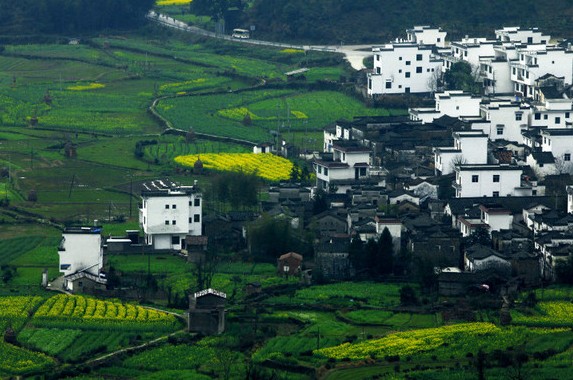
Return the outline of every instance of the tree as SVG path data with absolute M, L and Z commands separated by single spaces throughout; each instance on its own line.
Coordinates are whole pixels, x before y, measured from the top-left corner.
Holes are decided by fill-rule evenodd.
M 227 172 L 221 173 L 214 178 L 213 185 L 214 194 L 218 201 L 223 202 L 227 202 L 237 208 L 246 208 L 256 206 L 258 202 L 258 189 L 260 180 L 256 173 L 249 173 L 242 171 L 236 172 Z
M 408 285 L 401 287 L 399 292 L 400 294 L 400 304 L 403 306 L 410 306 L 417 305 L 418 303 L 418 299 L 415 291 L 413 287 L 412 287 Z
M 393 239 L 387 227 L 385 227 L 378 241 L 378 256 L 376 262 L 375 268 L 378 275 L 384 275 L 391 274 L 393 271 L 394 252 L 393 243 Z
M 247 228 L 247 238 L 250 252 L 256 258 L 263 261 L 271 262 L 275 262 L 278 256 L 287 252 L 296 250 L 296 243 L 293 238 L 293 234 L 290 222 L 286 217 L 278 217 L 274 218 L 264 213 L 259 219 L 249 224 Z
M 449 70 L 445 72 L 444 76 L 445 88 L 449 90 L 462 90 L 474 94 L 480 93 L 481 85 L 478 81 L 477 73 L 476 69 L 469 63 L 464 61 L 460 61 L 453 64 Z
M 354 236 L 351 241 L 349 248 L 349 259 L 352 265 L 356 271 L 360 273 L 364 271 L 367 266 L 366 261 L 365 251 L 365 247 L 364 243 L 359 236 Z
M 573 162 L 570 160 L 565 160 L 565 156 L 557 156 L 559 157 L 555 157 L 555 167 L 559 174 L 573 174 Z
M 38 198 L 38 196 L 36 190 L 33 189 L 28 192 L 27 200 L 30 202 L 37 202 Z
M 555 265 L 555 275 L 557 282 L 568 284 L 573 284 L 573 256 L 569 256 L 564 260 L 558 260 Z
M 244 126 L 251 126 L 252 124 L 252 119 L 249 112 L 247 112 L 244 117 L 242 122 Z
M 289 175 L 289 178 L 290 182 L 294 183 L 298 182 L 301 178 L 300 169 L 297 163 L 294 163 L 291 169 L 291 171 Z
M 437 67 L 427 80 L 427 88 L 432 95 L 436 92 L 440 91 L 442 87 L 442 73 L 441 68 Z
M 450 163 L 450 168 L 449 168 L 451 172 L 455 170 L 457 166 L 463 165 L 467 164 L 467 159 L 461 154 L 460 154 L 453 157 Z
M 313 214 L 316 215 L 321 213 L 327 210 L 328 209 L 327 196 L 323 189 L 319 189 L 316 193 L 314 198 L 313 205 Z
M 210 288 L 213 277 L 215 274 L 218 263 L 218 257 L 216 253 L 211 251 L 206 254 L 196 265 L 195 269 L 194 274 L 196 278 L 196 283 L 195 290 L 200 291 L 204 289 Z
M 468 247 L 476 244 L 480 244 L 487 247 L 492 247 L 492 240 L 488 230 L 482 226 L 478 226 L 471 235 L 467 237 L 465 242 Z

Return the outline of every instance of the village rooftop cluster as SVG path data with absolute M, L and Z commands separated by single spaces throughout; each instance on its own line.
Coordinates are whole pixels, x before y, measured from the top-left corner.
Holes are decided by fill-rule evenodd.
M 373 97 L 401 94 L 432 93 L 436 104 L 428 108 L 410 108 L 407 116 L 367 117 L 352 115 L 351 120 L 340 120 L 324 130 L 323 152 L 314 154 L 312 161 L 316 182 L 310 187 L 293 182 L 270 186 L 259 212 L 230 212 L 203 219 L 203 196 L 198 186 L 184 186 L 164 180 L 146 184 L 142 190 L 139 220 L 144 236 L 140 238 L 136 230 L 126 237 L 102 239 L 98 228 L 65 231 L 60 250 L 60 270 L 65 273 L 64 287 L 73 292 L 105 287 L 103 248 L 116 252 L 139 250 L 180 252 L 194 262 L 205 256 L 208 244 L 215 240 L 247 248 L 247 225 L 263 214 L 288 220 L 294 231 L 312 231 L 314 258 L 307 260 L 293 251 L 278 258 L 278 275 L 317 275 L 326 280 L 349 280 L 362 275 L 350 255 L 353 240 L 379 240 L 385 229 L 391 235 L 394 261 L 385 273 L 399 276 L 409 273 L 417 261 L 431 263 L 440 295 L 461 295 L 476 287 L 490 291 L 533 286 L 555 279 L 556 264 L 571 255 L 573 218 L 573 117 L 573 51 L 569 43 L 552 44 L 550 37 L 538 30 L 507 27 L 495 31 L 495 40 L 466 37 L 459 41 L 446 42 L 446 33 L 438 28 L 419 26 L 407 31 L 407 38 L 373 48 L 373 68 L 367 72 L 367 95 Z M 457 89 L 442 90 L 439 85 L 444 73 L 460 60 L 469 63 L 474 70 L 475 80 L 483 85 L 482 96 L 476 96 Z M 276 152 L 271 144 L 254 147 L 255 153 Z M 395 265 L 405 251 L 412 256 L 408 265 Z M 326 202 L 324 210 L 317 212 L 317 200 Z

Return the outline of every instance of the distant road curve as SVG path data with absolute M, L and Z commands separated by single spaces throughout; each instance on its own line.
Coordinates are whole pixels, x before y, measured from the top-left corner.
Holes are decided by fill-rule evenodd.
M 228 35 L 208 31 L 194 26 L 190 26 L 183 22 L 166 15 L 158 13 L 154 11 L 150 11 L 146 17 L 152 21 L 168 27 L 192 33 L 209 37 L 222 39 L 238 43 L 246 43 L 256 45 L 260 45 L 276 47 L 297 49 L 307 51 L 320 51 L 344 54 L 346 59 L 355 70 L 361 70 L 366 68 L 363 63 L 363 59 L 373 55 L 371 49 L 373 45 L 340 45 L 336 46 L 328 45 L 297 45 L 251 39 L 235 39 Z

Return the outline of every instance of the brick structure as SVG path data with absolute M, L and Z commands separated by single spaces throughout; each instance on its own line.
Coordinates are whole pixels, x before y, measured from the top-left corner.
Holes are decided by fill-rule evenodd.
M 189 307 L 188 330 L 205 335 L 211 335 L 224 333 L 225 327 L 225 312 L 226 294 L 213 289 L 209 288 L 190 295 L 189 300 Z

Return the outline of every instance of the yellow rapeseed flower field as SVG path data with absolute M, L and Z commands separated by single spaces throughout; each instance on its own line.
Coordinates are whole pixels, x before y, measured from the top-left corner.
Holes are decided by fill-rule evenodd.
M 104 84 L 98 83 L 91 83 L 87 85 L 81 85 L 71 86 L 67 87 L 68 90 L 75 91 L 83 91 L 97 89 L 104 88 L 105 86 Z
M 181 165 L 193 167 L 194 163 L 200 158 L 203 163 L 204 168 L 222 171 L 242 171 L 248 173 L 254 173 L 260 177 L 270 181 L 288 180 L 293 166 L 292 162 L 284 158 L 268 153 L 263 154 L 245 153 L 206 153 L 208 154 L 179 156 L 175 158 L 176 162 Z
M 190 4 L 192 0 L 157 0 L 156 4 L 159 6 L 179 5 L 185 5 Z

